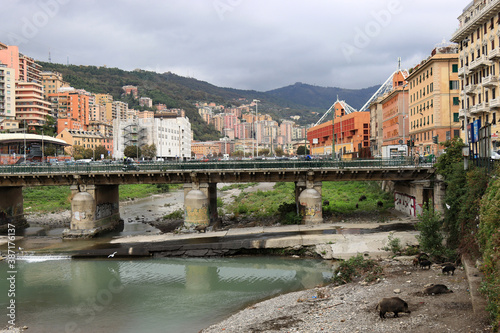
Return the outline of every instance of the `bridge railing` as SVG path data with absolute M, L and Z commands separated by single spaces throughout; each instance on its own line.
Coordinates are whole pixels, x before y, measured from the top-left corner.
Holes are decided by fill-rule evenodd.
M 203 162 L 199 161 L 177 162 L 155 162 L 132 164 L 127 165 L 118 163 L 99 163 L 64 165 L 45 165 L 41 164 L 25 165 L 0 165 L 0 174 L 68 174 L 91 173 L 117 173 L 140 172 L 159 172 L 197 170 L 219 170 L 223 171 L 253 169 L 263 170 L 288 169 L 321 169 L 374 168 L 380 169 L 384 168 L 419 167 L 432 167 L 434 160 L 430 160 L 421 162 L 417 162 L 410 158 L 399 158 L 393 159 L 321 160 L 277 160 L 213 161 Z

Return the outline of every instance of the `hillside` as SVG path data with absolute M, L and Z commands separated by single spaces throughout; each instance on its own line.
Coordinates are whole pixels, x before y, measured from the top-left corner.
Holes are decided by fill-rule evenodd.
M 215 128 L 204 123 L 198 113 L 194 103 L 200 101 L 213 102 L 227 106 L 236 106 L 254 99 L 260 100 L 259 107 L 259 112 L 270 114 L 277 121 L 296 115 L 301 117 L 298 123 L 302 125 L 306 124 L 315 123 L 336 99 L 338 94 L 340 99 L 345 100 L 353 107 L 361 107 L 375 91 L 377 87 L 356 90 L 318 87 L 300 83 L 266 92 L 260 92 L 253 90 L 241 90 L 230 88 L 221 88 L 204 81 L 183 77 L 170 72 L 162 73 L 141 70 L 127 71 L 116 68 L 68 65 L 40 62 L 44 71 L 54 71 L 59 72 L 63 75 L 63 79 L 75 88 L 82 89 L 95 93 L 110 93 L 115 100 L 123 100 L 130 103 L 131 107 L 138 108 L 137 102 L 132 99 L 121 97 L 123 85 L 134 85 L 138 87 L 139 95 L 152 98 L 154 104 L 160 103 L 165 104 L 169 108 L 180 108 L 184 109 L 191 122 L 195 139 L 204 141 L 220 138 L 220 133 Z
M 346 89 L 334 87 L 326 87 L 314 86 L 298 82 L 293 85 L 288 86 L 266 92 L 266 94 L 274 96 L 301 105 L 313 108 L 320 108 L 326 110 L 337 100 L 337 96 L 340 100 L 344 100 L 350 105 L 356 109 L 360 109 L 377 90 L 380 86 L 374 86 L 362 89 Z

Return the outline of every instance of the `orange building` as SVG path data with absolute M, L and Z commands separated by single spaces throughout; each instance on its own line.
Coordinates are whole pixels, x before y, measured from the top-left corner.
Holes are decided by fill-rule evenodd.
M 16 119 L 26 124 L 26 127 L 32 129 L 43 126 L 50 111 L 50 104 L 43 99 L 42 85 L 34 82 L 26 82 L 18 81 L 16 84 Z
M 338 157 L 349 155 L 353 157 L 358 157 L 361 149 L 359 148 L 368 148 L 370 140 L 370 112 L 360 112 L 356 111 L 345 102 L 337 100 L 332 109 L 333 114 L 331 120 L 327 122 L 308 129 L 307 134 L 307 139 L 310 146 L 312 155 L 331 155 L 333 147 Z M 335 141 L 334 146 L 332 140 L 332 124 L 334 118 L 334 125 Z
M 381 100 L 382 107 L 383 141 L 383 146 L 403 144 L 406 145 L 406 141 L 409 137 L 409 132 L 408 103 L 409 105 L 408 89 L 404 90 L 404 87 L 397 87 Z
M 90 121 L 90 109 L 89 102 L 90 94 L 82 90 L 73 90 L 56 93 L 48 94 L 51 104 L 53 114 L 58 118 L 58 128 L 57 132 L 59 133 L 66 128 L 70 130 L 87 130 L 87 127 Z

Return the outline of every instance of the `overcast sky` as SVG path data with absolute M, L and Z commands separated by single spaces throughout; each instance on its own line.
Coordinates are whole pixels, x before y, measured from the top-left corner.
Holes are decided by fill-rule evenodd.
M 69 64 L 116 67 L 127 70 L 138 68 L 162 73 L 170 71 L 179 75 L 193 77 L 221 87 L 266 91 L 299 82 L 327 87 L 364 88 L 383 83 L 397 67 L 398 56 L 402 58 L 402 68 L 409 68 L 426 58 L 437 44 L 449 39 L 458 26 L 457 17 L 471 0 L 191 0 L 2 0 L 0 35 L 0 42 L 10 45 L 18 45 L 21 52 L 38 60 L 48 61 L 50 51 L 52 62 Z

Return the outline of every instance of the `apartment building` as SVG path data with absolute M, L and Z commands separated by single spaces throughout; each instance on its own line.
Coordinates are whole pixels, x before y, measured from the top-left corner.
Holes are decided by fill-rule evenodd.
M 153 104 L 153 102 L 151 98 L 147 97 L 140 97 L 139 100 L 139 104 L 140 106 L 152 108 Z
M 474 153 L 482 157 L 490 157 L 492 150 L 496 150 L 500 147 L 499 134 L 500 129 L 498 122 L 500 115 L 500 88 L 499 84 L 500 62 L 500 37 L 498 32 L 500 28 L 500 0 L 474 0 L 466 7 L 458 18 L 459 26 L 457 30 L 452 36 L 451 41 L 458 43 L 459 55 L 458 71 L 460 96 L 459 118 L 462 124 L 462 128 L 467 130 L 464 138 Z
M 16 87 L 16 119 L 26 125 L 27 128 L 33 129 L 44 125 L 51 110 L 50 107 L 50 103 L 44 100 L 43 95 L 43 88 L 41 84 L 34 82 L 17 81 L 15 85 Z
M 123 86 L 122 89 L 126 95 L 132 95 L 136 100 L 138 97 L 138 90 L 137 86 L 129 85 L 125 85 L 127 86 Z
M 127 103 L 120 101 L 115 101 L 111 102 L 107 102 L 105 105 L 106 109 L 106 119 L 109 120 L 119 119 L 123 120 L 127 120 L 128 103 Z
M 457 45 L 444 43 L 434 49 L 429 57 L 413 68 L 407 79 L 409 83 L 409 134 L 412 141 L 412 149 L 421 154 L 433 154 L 437 156 L 441 154 L 444 147 L 433 141 L 442 142 L 460 136 L 460 126 L 459 113 L 460 103 L 458 69 L 458 52 Z
M 64 141 L 70 145 L 65 150 L 70 156 L 73 152 L 73 146 L 80 146 L 86 149 L 90 149 L 94 150 L 100 146 L 104 146 L 108 151 L 112 151 L 112 139 L 103 135 L 99 132 L 86 131 L 80 130 L 73 130 L 66 128 L 55 137 Z
M 56 93 L 49 93 L 48 97 L 51 104 L 52 112 L 57 117 L 58 134 L 65 129 L 73 130 L 86 131 L 90 121 L 91 113 L 89 99 L 90 101 L 90 94 L 84 90 L 67 89 Z
M 173 117 L 160 116 L 153 118 L 137 119 L 132 121 L 128 120 L 114 119 L 113 124 L 114 129 L 113 136 L 113 157 L 120 159 L 124 157 L 124 149 L 128 146 L 140 146 L 155 144 L 157 152 L 157 157 L 171 160 L 180 159 L 186 160 L 191 158 L 191 144 L 192 138 L 191 125 L 188 118 L 172 116 Z
M 0 64 L 0 130 L 6 130 L 18 128 L 18 122 L 16 118 L 15 81 L 15 72 L 13 68 L 6 67 L 6 65 Z
M 108 94 L 94 94 L 95 104 L 103 105 L 104 107 L 107 103 L 111 103 L 113 102 L 113 98 L 112 95 Z
M 59 92 L 59 88 L 60 89 L 64 87 L 69 87 L 69 84 L 63 80 L 62 74 L 57 72 L 42 71 L 40 74 L 42 84 L 43 88 L 43 93 L 44 99 L 49 100 L 49 94 L 53 94 Z

